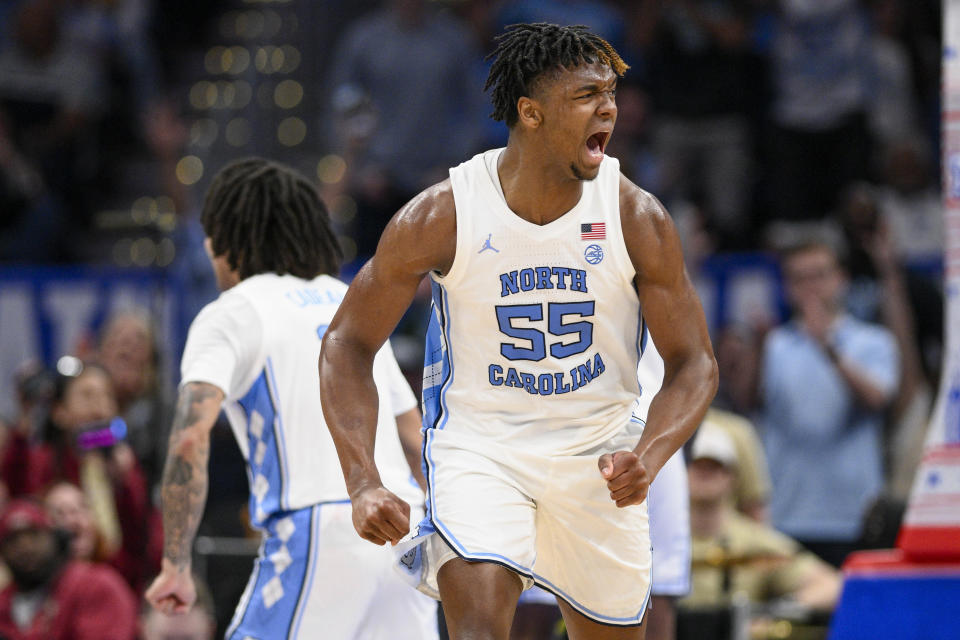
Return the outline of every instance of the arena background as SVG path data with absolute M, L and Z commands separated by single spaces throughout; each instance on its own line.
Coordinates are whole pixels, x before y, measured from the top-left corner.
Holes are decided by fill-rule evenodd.
M 912 320 L 919 379 L 926 390 L 938 389 L 943 358 L 943 209 L 941 203 L 941 3 L 934 0 L 436 0 L 190 0 L 0 0 L 0 423 L 11 429 L 23 420 L 25 384 L 69 355 L 96 359 L 108 320 L 130 310 L 151 319 L 151 410 L 157 422 L 169 415 L 186 331 L 196 312 L 217 295 L 197 223 L 204 192 L 214 172 L 234 157 L 261 155 L 282 160 L 316 181 L 335 221 L 349 260 L 341 275 L 347 280 L 370 254 L 383 224 L 398 206 L 474 152 L 506 143 L 506 130 L 488 118 L 490 108 L 482 89 L 493 35 L 512 22 L 546 21 L 588 25 L 613 43 L 632 67 L 618 89 L 619 120 L 609 153 L 620 158 L 629 177 L 662 199 L 675 218 L 718 353 L 725 407 L 752 418 L 760 412 L 756 387 L 764 335 L 789 317 L 776 252 L 797 239 L 820 238 L 843 247 L 850 278 L 847 300 L 851 314 L 878 322 L 884 292 L 869 250 L 882 226 L 909 284 L 904 311 Z M 198 544 L 198 568 L 210 584 L 221 630 L 240 594 L 255 547 L 243 522 L 246 475 L 227 426 L 215 430 L 208 509 Z M 891 517 L 877 546 L 891 546 L 916 462 L 897 460 L 899 443 L 922 441 L 930 405 L 909 434 L 886 440 Z M 392 338 L 400 363 L 417 390 L 428 298 L 423 295 Z M 161 428 L 143 436 L 137 450 L 154 483 L 166 436 Z M 377 41 L 383 15 L 410 24 Z

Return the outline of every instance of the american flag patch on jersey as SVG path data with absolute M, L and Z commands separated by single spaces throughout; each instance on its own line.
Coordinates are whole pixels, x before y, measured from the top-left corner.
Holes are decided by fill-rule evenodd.
M 581 240 L 601 240 L 605 239 L 605 223 L 581 223 Z

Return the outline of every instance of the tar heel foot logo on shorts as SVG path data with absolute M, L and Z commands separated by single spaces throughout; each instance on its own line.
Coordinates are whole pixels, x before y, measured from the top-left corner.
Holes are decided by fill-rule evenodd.
M 592 244 L 587 246 L 584 252 L 584 257 L 587 263 L 594 265 L 600 264 L 604 257 L 604 252 L 601 246 L 597 244 Z
M 416 546 L 400 556 L 399 563 L 405 567 L 408 571 L 413 572 L 418 568 L 418 554 L 421 548 L 420 546 Z

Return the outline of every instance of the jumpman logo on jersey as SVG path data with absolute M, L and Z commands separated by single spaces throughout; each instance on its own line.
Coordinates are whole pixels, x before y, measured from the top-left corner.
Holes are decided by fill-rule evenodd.
M 491 241 L 492 233 L 487 235 L 488 236 L 484 243 L 483 247 L 478 252 L 478 254 L 483 252 L 487 250 L 491 250 L 495 252 L 499 253 L 499 250 L 492 246 Z

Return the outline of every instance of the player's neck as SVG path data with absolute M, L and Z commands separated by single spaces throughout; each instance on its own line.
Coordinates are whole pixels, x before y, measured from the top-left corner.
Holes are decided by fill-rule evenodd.
M 555 164 L 551 164 L 529 147 L 518 144 L 509 144 L 500 157 L 497 168 L 501 186 L 508 206 L 515 214 L 531 223 L 543 225 L 553 222 L 575 206 L 581 197 L 583 185 L 581 181 L 564 174 L 563 170 Z

